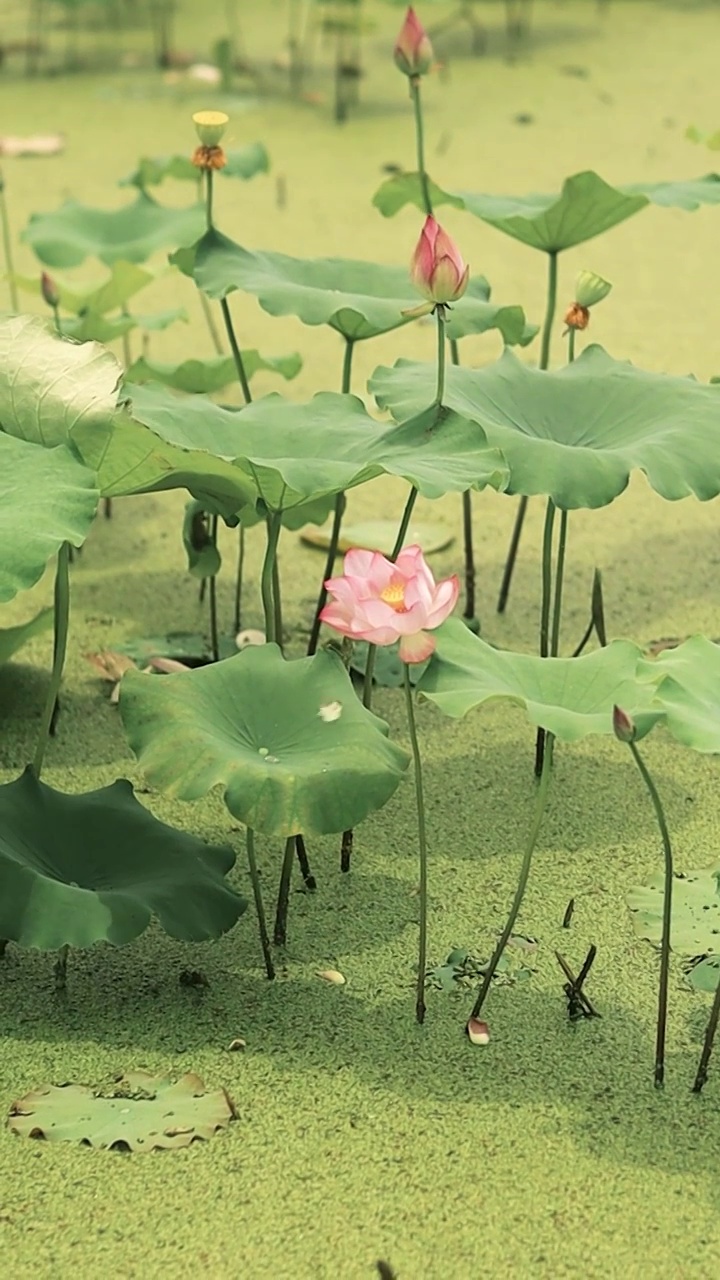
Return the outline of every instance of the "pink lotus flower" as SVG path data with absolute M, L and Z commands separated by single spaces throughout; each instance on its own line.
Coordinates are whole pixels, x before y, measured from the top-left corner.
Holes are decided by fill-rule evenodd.
M 428 72 L 432 64 L 434 56 L 430 40 L 422 24 L 417 17 L 413 8 L 409 7 L 394 49 L 394 60 L 399 69 L 408 77 L 422 76 Z
M 426 219 L 411 264 L 411 275 L 414 284 L 419 291 L 434 304 L 446 304 L 457 300 L 465 293 L 469 278 L 469 271 L 454 241 L 440 226 L 430 214 Z
M 413 545 L 402 550 L 394 563 L 377 552 L 353 548 L 345 555 L 343 576 L 326 580 L 325 587 L 333 598 L 322 610 L 321 619 L 341 633 L 352 638 L 383 646 L 400 641 L 399 656 L 404 663 L 419 663 L 430 657 L 435 648 L 435 638 L 427 633 L 438 627 L 452 612 L 459 596 L 459 581 L 455 575 L 437 584 L 419 546 Z

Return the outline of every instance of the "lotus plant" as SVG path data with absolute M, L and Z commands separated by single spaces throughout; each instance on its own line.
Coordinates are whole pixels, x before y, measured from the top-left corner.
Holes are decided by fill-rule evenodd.
M 363 640 L 373 645 L 390 645 L 399 641 L 399 652 L 403 665 L 405 699 L 414 765 L 419 839 L 420 915 L 418 969 L 416 996 L 416 1019 L 421 1024 L 425 1016 L 425 977 L 427 961 L 427 848 L 422 769 L 414 712 L 410 665 L 426 661 L 434 651 L 436 642 L 432 633 L 452 612 L 458 599 L 459 583 L 455 575 L 437 584 L 418 544 L 400 551 L 394 562 L 378 553 L 354 548 L 345 555 L 343 576 L 328 579 L 325 585 L 332 598 L 323 610 L 321 619 L 352 640 Z

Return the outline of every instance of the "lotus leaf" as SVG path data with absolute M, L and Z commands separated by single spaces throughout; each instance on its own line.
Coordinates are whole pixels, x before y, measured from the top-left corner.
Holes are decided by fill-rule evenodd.
M 0 665 L 7 663 L 23 645 L 36 636 L 46 631 L 52 626 L 53 616 L 53 609 L 48 608 L 41 611 L 27 622 L 12 627 L 0 629 Z
M 232 356 L 221 357 L 205 360 L 191 359 L 175 364 L 165 363 L 143 358 L 136 360 L 125 373 L 125 381 L 135 383 L 155 382 L 192 394 L 209 394 L 219 391 L 238 380 L 237 370 Z M 260 370 L 276 373 L 288 380 L 296 377 L 302 366 L 302 359 L 298 353 L 281 356 L 264 356 L 254 348 L 241 352 L 246 376 L 250 379 Z
M 645 660 L 639 665 L 639 676 L 656 684 L 655 704 L 663 711 L 668 729 L 678 741 L 701 752 L 720 753 L 720 647 L 703 636 L 694 636 L 676 648 L 664 650 L 655 661 Z
M 708 952 L 716 952 L 720 947 L 720 900 L 717 871 L 693 871 L 673 879 L 672 902 L 671 949 L 680 955 L 693 956 Z M 650 941 L 659 947 L 661 938 L 664 895 L 664 874 L 658 873 L 649 878 L 645 884 L 629 891 L 627 901 L 631 911 L 633 925 L 639 937 Z
M 144 191 L 140 191 L 133 202 L 118 210 L 105 210 L 83 205 L 74 199 L 68 200 L 54 213 L 32 215 L 22 237 L 43 263 L 51 267 L 70 267 L 79 265 L 89 256 L 96 256 L 108 266 L 120 258 L 131 262 L 143 262 L 158 250 L 172 246 L 193 244 L 202 233 L 205 225 L 205 208 L 201 202 L 181 209 L 162 206 Z

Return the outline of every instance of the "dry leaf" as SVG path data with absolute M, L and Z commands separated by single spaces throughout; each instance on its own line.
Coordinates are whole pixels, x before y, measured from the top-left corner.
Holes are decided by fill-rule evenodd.
M 87 653 L 82 656 L 93 666 L 103 679 L 114 683 L 118 683 L 127 670 L 136 668 L 136 663 L 127 655 L 107 650 L 96 653 Z

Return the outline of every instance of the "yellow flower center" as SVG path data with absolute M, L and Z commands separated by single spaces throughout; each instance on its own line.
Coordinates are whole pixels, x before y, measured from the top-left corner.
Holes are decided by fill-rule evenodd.
M 389 604 L 393 610 L 399 613 L 406 612 L 406 607 L 404 601 L 404 585 L 401 583 L 389 584 L 381 593 L 380 597 L 384 602 Z

